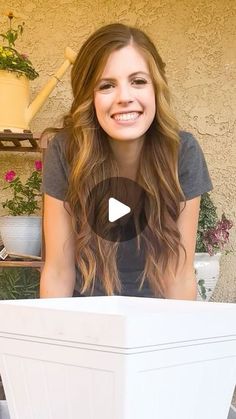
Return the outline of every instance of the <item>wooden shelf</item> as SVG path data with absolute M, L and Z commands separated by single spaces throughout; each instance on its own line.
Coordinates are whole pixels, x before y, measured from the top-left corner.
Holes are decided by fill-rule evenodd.
M 40 260 L 35 261 L 31 260 L 32 261 L 18 260 L 14 260 L 6 259 L 0 261 L 0 268 L 9 267 L 29 267 L 38 268 L 42 268 L 44 264 L 44 262 Z
M 33 138 L 33 133 L 30 131 L 26 131 L 22 133 L 14 133 L 9 130 L 5 130 L 0 132 L 0 152 L 37 152 L 41 151 L 39 145 L 39 136 L 34 136 Z

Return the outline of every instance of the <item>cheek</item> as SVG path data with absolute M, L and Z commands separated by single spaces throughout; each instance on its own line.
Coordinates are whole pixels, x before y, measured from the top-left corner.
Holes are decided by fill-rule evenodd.
M 150 115 L 154 116 L 152 117 L 154 118 L 156 114 L 156 100 L 154 91 L 151 91 L 148 96 L 147 99 L 147 103 L 149 103 L 149 111 Z
M 100 107 L 100 103 L 99 98 L 95 93 L 94 98 L 94 106 L 97 117 L 99 112 Z
M 106 132 L 107 130 L 108 119 L 109 113 L 109 108 L 110 110 L 109 104 L 106 97 L 98 95 L 97 97 L 95 94 L 94 99 L 94 107 L 98 123 L 102 129 Z
M 97 118 L 99 122 L 106 116 L 109 110 L 109 102 L 105 96 L 99 96 L 101 95 L 96 96 L 95 94 L 94 101 L 94 106 Z

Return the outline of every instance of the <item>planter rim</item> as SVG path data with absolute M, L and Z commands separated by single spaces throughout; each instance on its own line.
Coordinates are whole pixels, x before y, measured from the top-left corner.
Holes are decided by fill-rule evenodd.
M 211 255 L 207 252 L 195 252 L 195 255 L 197 255 L 201 256 L 199 255 L 204 256 L 205 255 L 211 257 L 217 256 L 221 256 L 222 253 L 221 252 L 217 252 L 216 254 Z
M 6 69 L 0 69 L 0 74 L 8 74 L 10 78 L 12 76 L 18 78 L 19 80 L 22 76 L 26 81 L 30 81 L 29 80 L 25 73 L 21 72 L 22 71 L 17 71 Z

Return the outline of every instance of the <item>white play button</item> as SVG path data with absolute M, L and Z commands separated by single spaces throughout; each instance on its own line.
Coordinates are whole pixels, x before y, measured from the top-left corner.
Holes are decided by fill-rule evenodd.
M 118 200 L 114 198 L 109 198 L 108 215 L 109 222 L 113 222 L 119 219 L 127 214 L 131 212 L 131 211 L 130 207 L 124 204 Z
M 86 200 L 86 211 L 88 223 L 94 233 L 105 240 L 118 243 L 134 239 L 147 227 L 150 213 L 149 204 L 152 199 L 140 185 L 130 179 L 115 176 L 108 178 L 96 184 L 92 189 Z

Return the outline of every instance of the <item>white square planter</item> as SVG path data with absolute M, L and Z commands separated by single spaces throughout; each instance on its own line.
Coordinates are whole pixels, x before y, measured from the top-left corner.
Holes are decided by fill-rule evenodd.
M 7 403 L 6 401 L 0 400 L 0 419 L 10 419 Z
M 120 297 L 91 297 L 86 298 L 6 301 L 0 303 L 0 370 L 8 403 L 11 419 L 172 419 L 227 419 L 236 379 L 236 305 L 230 304 Z

